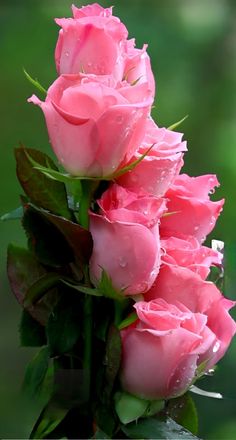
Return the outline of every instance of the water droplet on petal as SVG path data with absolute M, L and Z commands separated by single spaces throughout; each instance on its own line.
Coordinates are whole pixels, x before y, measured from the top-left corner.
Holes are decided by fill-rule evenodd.
M 147 287 L 148 287 L 146 282 L 142 282 L 144 283 L 140 283 L 137 287 L 137 291 L 141 293 L 145 291 L 146 291 Z
M 65 53 L 66 58 L 67 57 L 69 57 L 69 52 L 67 50 Z
M 119 257 L 119 266 L 123 268 L 125 268 L 127 266 L 127 262 L 125 258 L 123 257 Z
M 155 269 L 151 272 L 150 277 L 152 278 L 156 278 L 157 273 L 157 269 Z
M 216 353 L 219 349 L 220 347 L 220 343 L 221 342 L 217 341 L 214 346 L 212 351 L 214 352 L 212 353 Z

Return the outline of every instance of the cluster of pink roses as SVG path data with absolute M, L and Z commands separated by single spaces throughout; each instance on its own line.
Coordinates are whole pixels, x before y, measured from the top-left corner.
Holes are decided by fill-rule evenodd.
M 58 160 L 69 173 L 74 176 L 104 177 L 111 176 L 124 167 L 138 159 L 151 147 L 149 152 L 136 167 L 114 180 L 98 201 L 99 211 L 90 213 L 90 228 L 94 243 L 93 253 L 90 262 L 91 281 L 96 285 L 100 278 L 102 267 L 111 278 L 114 286 L 136 300 L 137 321 L 122 331 L 123 350 L 121 372 L 121 382 L 124 389 L 131 393 L 144 398 L 153 399 L 174 397 L 184 392 L 196 378 L 200 367 L 208 371 L 224 354 L 236 330 L 236 324 L 227 312 L 235 303 L 226 299 L 212 282 L 206 281 L 211 265 L 220 265 L 223 256 L 219 253 L 201 244 L 212 230 L 223 206 L 224 201 L 212 202 L 208 196 L 219 183 L 214 175 L 190 177 L 186 174 L 180 174 L 186 145 L 181 133 L 158 127 L 150 116 L 155 90 L 155 85 L 146 46 L 137 50 L 134 39 L 128 41 L 128 31 L 117 17 L 112 16 L 112 8 L 103 8 L 96 3 L 79 9 L 73 6 L 73 18 L 55 20 L 61 28 L 55 54 L 58 78 L 49 88 L 45 102 L 41 102 L 35 95 L 28 100 L 40 106 L 44 113 L 51 143 Z

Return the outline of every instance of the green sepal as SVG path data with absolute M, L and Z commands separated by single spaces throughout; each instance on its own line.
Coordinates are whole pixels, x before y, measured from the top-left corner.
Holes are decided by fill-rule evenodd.
M 115 401 L 115 409 L 118 416 L 122 424 L 127 424 L 133 421 L 137 421 L 146 411 L 148 407 L 149 403 L 147 400 L 141 399 L 135 396 L 125 392 L 117 392 L 114 397 Z
M 46 176 L 54 180 L 61 182 L 73 184 L 71 183 L 81 180 L 88 180 L 107 181 L 114 180 L 118 178 L 124 174 L 134 169 L 149 153 L 155 144 L 153 144 L 147 151 L 136 160 L 130 163 L 112 174 L 105 176 L 93 176 L 95 177 L 87 176 L 72 176 L 67 173 L 62 173 L 57 170 L 52 169 L 49 167 L 43 166 L 36 161 L 31 159 L 32 166 L 38 171 L 42 173 Z
M 97 287 L 94 288 L 85 286 L 84 285 L 74 284 L 73 282 L 66 280 L 63 281 L 64 283 L 73 289 L 79 292 L 87 294 L 92 296 L 101 297 L 103 296 L 117 301 L 125 301 L 126 299 L 123 293 L 123 289 L 119 291 L 114 288 L 112 281 L 108 274 L 103 270 L 102 271 L 102 275 Z
M 121 330 L 127 327 L 135 322 L 138 318 L 137 313 L 135 312 L 133 312 L 127 316 L 118 326 L 119 330 Z
M 157 400 L 151 401 L 137 397 L 126 392 L 117 392 L 115 396 L 115 408 L 118 416 L 120 420 L 123 424 L 127 424 L 133 421 L 137 421 L 141 417 L 149 417 L 155 415 L 163 409 L 166 403 L 162 400 Z
M 102 295 L 106 297 L 114 300 L 123 301 L 125 300 L 124 292 L 125 288 L 119 291 L 118 290 L 114 288 L 111 277 L 108 275 L 104 269 L 102 269 L 102 272 L 97 289 Z
M 23 71 L 27 79 L 30 83 L 42 93 L 45 95 L 47 94 L 47 90 L 41 85 L 37 79 L 33 79 L 25 69 L 23 67 Z
M 69 287 L 74 290 L 78 292 L 94 296 L 98 297 L 102 297 L 103 296 L 101 292 L 98 289 L 90 287 L 87 287 L 83 285 L 75 284 L 71 281 L 63 279 L 62 282 Z
M 154 146 L 156 144 L 154 144 L 150 146 L 145 153 L 141 155 L 138 159 L 130 163 L 126 166 L 122 168 L 113 174 L 114 175 L 109 177 L 111 178 L 106 180 L 113 180 L 118 178 L 130 171 L 131 171 L 147 156 Z
M 173 131 L 177 128 L 187 119 L 189 115 L 187 115 L 182 118 L 182 119 L 175 123 L 169 126 L 168 129 L 169 130 Z
M 152 400 L 154 401 L 149 401 L 149 404 L 143 416 L 144 417 L 149 417 L 157 414 L 164 409 L 165 405 L 165 401 L 163 400 Z

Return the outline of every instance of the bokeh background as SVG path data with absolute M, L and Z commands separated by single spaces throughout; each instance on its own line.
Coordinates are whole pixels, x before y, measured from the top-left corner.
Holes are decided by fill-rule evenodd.
M 103 6 L 115 5 L 114 12 L 127 26 L 131 37 L 135 36 L 138 48 L 147 42 L 157 83 L 156 106 L 152 114 L 160 126 L 168 126 L 188 114 L 188 118 L 181 128 L 185 133 L 189 149 L 185 159 L 185 171 L 192 175 L 208 173 L 216 173 L 222 185 L 217 191 L 216 198 L 226 197 L 225 209 L 212 236 L 225 242 L 226 252 L 226 261 L 225 293 L 236 300 L 236 217 L 235 213 L 236 159 L 236 2 L 232 0 L 115 0 L 108 1 L 100 0 Z M 53 21 L 54 17 L 70 16 L 70 0 L 0 0 L 0 67 L 1 108 L 0 155 L 1 200 L 0 210 L 2 214 L 18 206 L 20 189 L 16 179 L 13 149 L 20 141 L 27 145 L 51 153 L 42 112 L 25 101 L 35 91 L 23 76 L 23 67 L 47 88 L 56 77 L 53 55 L 58 29 Z M 24 245 L 25 237 L 18 221 L 0 223 L 1 290 L 0 295 L 0 438 L 27 438 L 38 410 L 33 404 L 20 396 L 20 389 L 26 364 L 34 353 L 33 349 L 20 348 L 18 333 L 20 309 L 9 290 L 5 271 L 6 251 L 9 241 Z M 194 397 L 199 413 L 200 423 L 200 437 L 212 439 L 236 439 L 236 382 L 235 377 L 236 355 L 236 339 L 225 357 L 220 363 L 215 376 L 204 379 L 200 385 L 207 390 L 222 392 L 224 400 L 217 400 L 201 397 Z M 77 7 L 91 2 L 76 0 Z

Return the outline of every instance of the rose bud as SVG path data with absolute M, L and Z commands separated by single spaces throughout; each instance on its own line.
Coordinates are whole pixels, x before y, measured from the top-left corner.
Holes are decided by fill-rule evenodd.
M 214 188 L 220 185 L 215 175 L 204 175 L 196 177 L 191 177 L 186 174 L 180 174 L 175 180 L 165 195 L 168 200 L 167 206 L 169 213 L 174 213 L 163 218 L 161 224 L 161 233 L 163 237 L 175 236 L 180 237 L 183 235 L 191 235 L 197 238 L 199 242 L 203 242 L 208 234 L 213 230 L 217 219 L 222 209 L 224 203 L 224 199 L 216 202 L 211 201 L 208 194 L 214 192 Z
M 88 75 L 80 74 L 78 75 L 62 75 L 49 88 L 45 102 L 40 101 L 34 94 L 28 101 L 40 106 L 44 113 L 52 147 L 59 161 L 71 175 L 80 176 L 106 176 L 114 173 L 120 165 L 129 161 L 135 151 L 143 140 L 146 120 L 152 101 L 148 87 L 145 83 L 131 87 L 125 83 L 121 84 L 119 88 L 115 88 L 116 84 L 111 77 Z
M 140 147 L 135 153 L 135 154 L 131 161 L 136 160 L 142 156 L 151 146 L 153 146 L 151 150 L 137 166 L 132 171 L 128 172 L 119 178 L 119 184 L 133 191 L 143 191 L 158 196 L 163 196 L 177 176 L 183 164 L 183 152 L 187 150 L 186 142 L 182 140 L 182 134 L 177 132 L 172 131 L 165 128 L 158 128 L 152 119 L 147 120 L 145 137 Z
M 160 258 L 159 220 L 165 209 L 165 201 L 151 196 L 139 196 L 115 184 L 114 184 L 103 194 L 102 198 L 98 201 L 101 211 L 100 215 L 90 213 L 90 229 L 94 243 L 92 256 L 90 262 L 90 272 L 91 278 L 96 286 L 101 278 L 102 269 L 104 269 L 110 277 L 115 288 L 119 289 L 125 289 L 124 294 L 129 294 L 131 295 L 143 293 L 149 289 L 154 281 L 159 270 Z
M 147 82 L 153 98 L 155 93 L 155 82 L 151 67 L 150 59 L 146 51 L 147 45 L 144 45 L 142 49 L 135 48 L 135 39 L 127 40 L 128 32 L 124 24 L 120 22 L 119 18 L 112 15 L 112 8 L 104 8 L 97 4 L 94 4 L 79 8 L 72 6 L 73 18 L 68 19 L 64 18 L 54 20 L 61 28 L 55 51 L 55 58 L 58 74 L 77 74 L 81 72 L 90 74 L 103 75 L 112 75 L 118 81 L 127 80 L 130 84 Z
M 121 42 L 128 37 L 128 32 L 124 24 L 120 22 L 119 18 L 112 16 L 112 8 L 104 8 L 97 4 L 94 4 L 79 8 L 72 6 L 72 10 L 74 18 L 65 19 L 65 18 L 55 20 L 58 25 L 61 26 L 55 52 L 55 58 L 58 74 L 76 74 L 81 72 L 99 75 L 110 74 L 116 73 L 122 80 L 124 65 L 123 58 L 121 55 L 123 50 Z

